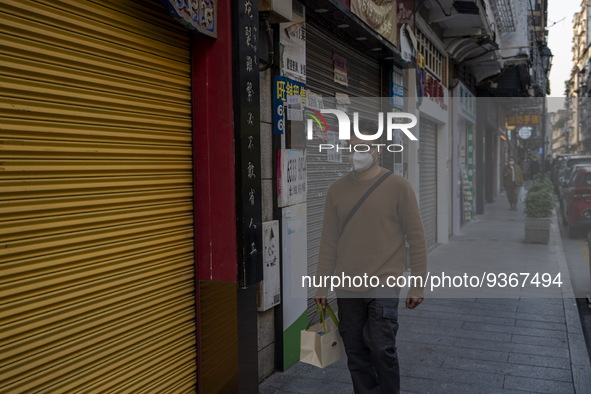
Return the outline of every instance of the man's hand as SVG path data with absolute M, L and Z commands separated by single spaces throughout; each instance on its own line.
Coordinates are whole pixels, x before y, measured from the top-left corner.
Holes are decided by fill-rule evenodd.
M 410 309 L 413 309 L 419 305 L 424 299 L 425 298 L 420 297 L 408 296 L 406 299 L 406 307 Z
M 326 307 L 327 301 L 326 297 L 315 297 L 314 299 L 316 303 L 316 305 L 321 305 L 323 309 L 324 308 Z

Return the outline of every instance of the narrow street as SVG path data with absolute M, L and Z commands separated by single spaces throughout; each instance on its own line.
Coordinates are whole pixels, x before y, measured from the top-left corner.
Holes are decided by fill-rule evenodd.
M 384 392 L 425 394 L 536 393 L 591 394 L 590 250 L 584 237 L 571 239 L 554 210 L 551 187 L 535 175 L 552 171 L 553 187 L 563 186 L 568 233 L 591 226 L 591 0 L 0 0 L 0 345 L 0 393 L 150 393 L 343 394 Z M 325 296 L 339 309 L 341 335 L 312 329 L 309 342 L 300 336 Z M 323 369 L 314 367 L 323 339 L 338 361 Z M 368 278 L 373 292 L 355 293 Z M 350 371 L 343 354 L 346 347 L 353 366 Z M 312 278 L 324 278 L 324 285 L 309 285 Z M 524 182 L 534 190 L 524 197 Z
M 522 297 L 498 298 L 429 298 L 414 311 L 399 307 L 398 349 L 401 368 L 401 389 L 406 393 L 588 393 L 591 380 L 591 367 L 574 295 L 570 286 L 572 277 L 575 290 L 584 291 L 588 271 L 581 262 L 583 239 L 570 240 L 564 245 L 572 262 L 578 260 L 578 265 L 569 264 L 573 274 L 568 272 L 557 220 L 553 219 L 551 239 L 549 245 L 527 244 L 523 242 L 523 213 L 509 211 L 505 196 L 500 196 L 496 203 L 487 205 L 487 212 L 465 227 L 462 235 L 453 237 L 448 244 L 437 247 L 429 255 L 430 271 L 452 271 L 457 264 L 468 264 L 483 259 L 492 265 L 517 266 L 527 259 L 540 271 L 554 268 L 560 271 L 565 282 L 556 297 L 555 293 L 547 298 L 534 298 L 525 290 Z M 277 372 L 261 384 L 260 392 L 266 394 L 295 393 L 352 393 L 352 387 L 345 362 L 341 361 L 324 369 L 298 363 L 285 372 Z

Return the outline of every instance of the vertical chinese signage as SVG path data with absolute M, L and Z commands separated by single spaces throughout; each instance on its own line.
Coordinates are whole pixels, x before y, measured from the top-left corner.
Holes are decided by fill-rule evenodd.
M 474 134 L 473 125 L 469 123 L 467 130 L 467 159 L 466 170 L 467 182 L 464 183 L 464 220 L 468 221 L 472 220 L 473 216 L 473 196 L 474 174 Z
M 238 261 L 238 281 L 240 287 L 247 288 L 261 281 L 263 276 L 262 255 L 262 235 L 260 145 L 259 74 L 257 55 L 257 49 L 259 25 L 258 18 L 258 2 L 254 0 L 240 0 L 234 3 L 233 13 L 234 29 L 234 45 L 233 49 L 234 65 L 234 95 L 236 146 L 237 219 Z

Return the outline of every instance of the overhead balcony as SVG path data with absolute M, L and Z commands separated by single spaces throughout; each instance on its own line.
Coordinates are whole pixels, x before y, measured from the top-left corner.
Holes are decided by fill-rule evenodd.
M 468 65 L 473 71 L 478 82 L 499 74 L 508 65 L 525 64 L 530 57 L 530 44 L 528 26 L 526 2 L 506 0 L 425 0 L 424 7 L 428 9 L 427 23 L 442 31 L 442 36 L 446 51 L 456 62 Z

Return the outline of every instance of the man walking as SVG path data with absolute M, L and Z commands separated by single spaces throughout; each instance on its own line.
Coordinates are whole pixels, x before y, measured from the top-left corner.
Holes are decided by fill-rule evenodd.
M 367 394 L 376 393 L 399 393 L 400 387 L 399 365 L 396 349 L 396 336 L 398 328 L 398 297 L 400 290 L 387 280 L 403 275 L 406 250 L 405 243 L 409 244 L 411 274 L 425 279 L 427 269 L 427 256 L 424 232 L 415 195 L 409 182 L 402 177 L 390 173 L 378 165 L 378 149 L 353 136 L 350 141 L 351 146 L 361 148 L 350 154 L 353 171 L 333 183 L 327 193 L 317 275 L 321 277 L 332 275 L 356 277 L 376 277 L 380 279 L 370 287 L 347 286 L 336 289 L 339 318 L 339 331 L 343 339 L 355 393 Z M 409 289 L 405 307 L 413 309 L 423 301 L 423 283 L 417 283 Z M 360 122 L 360 130 L 363 134 L 374 133 L 377 128 L 374 122 Z M 326 305 L 326 288 L 318 289 L 315 301 L 321 305 Z
M 516 164 L 513 156 L 510 156 L 504 170 L 503 177 L 503 181 L 507 196 L 510 206 L 510 210 L 516 211 L 517 202 L 519 190 L 523 184 L 523 180 L 522 173 L 520 166 Z

